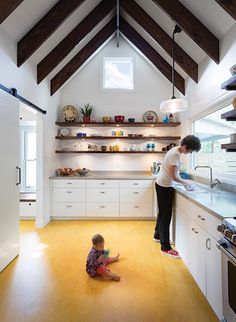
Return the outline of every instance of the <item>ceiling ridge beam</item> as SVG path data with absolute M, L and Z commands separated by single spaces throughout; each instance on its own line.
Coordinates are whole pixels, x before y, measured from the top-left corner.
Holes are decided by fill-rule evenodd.
M 153 2 L 157 4 L 160 8 L 176 22 L 195 43 L 214 61 L 218 64 L 219 62 L 219 39 L 206 27 L 178 0 L 153 0 Z
M 236 0 L 214 0 L 233 18 L 235 21 L 236 19 Z
M 40 47 L 63 23 L 67 18 L 86 0 L 60 0 L 47 12 L 48 13 L 37 22 L 34 26 L 17 44 L 17 66 L 19 67 Z
M 160 26 L 153 18 L 146 13 L 144 9 L 137 4 L 134 0 L 120 0 L 121 6 L 149 35 L 172 57 L 172 39 Z M 178 65 L 197 83 L 198 81 L 198 64 L 175 42 L 175 59 Z
M 0 25 L 17 7 L 24 1 L 22 0 L 1 0 L 0 3 Z
M 44 58 L 37 66 L 37 82 L 38 84 L 50 74 L 53 70 L 74 48 L 89 32 L 111 12 L 115 5 L 115 0 L 102 0 L 74 29 Z
M 69 63 L 68 63 L 55 75 L 51 81 L 51 95 L 53 95 L 71 76 L 90 58 L 104 43 L 106 41 L 115 33 L 116 27 L 116 18 L 112 18 L 91 40 L 71 59 Z
M 120 30 L 124 36 L 140 50 L 153 64 L 171 83 L 172 81 L 172 66 L 153 48 L 135 29 L 122 17 L 120 17 Z M 184 96 L 185 94 L 185 81 L 183 77 L 177 72 L 175 71 L 175 86 Z

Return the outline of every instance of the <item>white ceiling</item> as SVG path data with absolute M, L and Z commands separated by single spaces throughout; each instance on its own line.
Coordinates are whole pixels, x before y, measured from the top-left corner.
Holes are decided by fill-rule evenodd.
M 1 25 L 15 42 L 19 41 L 32 27 L 39 19 L 45 15 L 48 11 L 58 0 L 25 0 Z M 223 37 L 235 22 L 214 0 L 180 0 L 195 16 L 209 28 L 219 39 Z M 101 0 L 86 0 L 57 30 L 30 58 L 36 66 L 41 60 L 84 18 Z M 135 0 L 169 35 L 173 34 L 174 22 L 151 0 Z M 176 35 L 176 42 L 199 64 L 206 55 L 204 51 L 190 39 L 185 32 Z M 100 30 L 114 13 L 105 19 L 87 36 L 49 76 L 50 79 L 94 36 L 96 32 Z M 126 15 L 127 19 L 144 37 L 169 63 L 171 58 L 165 52 L 133 19 Z M 177 65 L 177 70 L 185 78 L 188 76 Z

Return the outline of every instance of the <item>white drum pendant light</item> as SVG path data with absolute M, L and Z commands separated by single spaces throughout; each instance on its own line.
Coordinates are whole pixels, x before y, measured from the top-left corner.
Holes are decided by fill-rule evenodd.
M 180 33 L 182 31 L 180 27 L 177 25 L 176 25 L 173 33 L 172 42 L 172 56 L 173 60 L 172 69 L 172 83 L 173 95 L 171 99 L 169 100 L 163 101 L 160 106 L 160 109 L 163 114 L 174 113 L 182 112 L 187 110 L 188 108 L 188 104 L 186 100 L 184 99 L 176 99 L 174 92 L 175 71 L 175 67 L 174 50 L 174 46 L 175 40 L 174 42 L 174 37 L 176 33 Z

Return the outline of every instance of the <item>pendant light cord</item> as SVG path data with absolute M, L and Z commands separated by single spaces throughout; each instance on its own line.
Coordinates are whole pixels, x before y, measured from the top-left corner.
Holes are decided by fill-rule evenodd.
M 175 38 L 175 34 L 178 33 L 179 33 L 183 30 L 177 25 L 175 25 L 175 28 L 173 32 L 172 39 L 172 60 L 173 58 L 172 63 L 172 87 L 173 85 L 172 90 L 172 99 L 176 99 L 175 94 L 174 96 L 175 80 L 175 59 L 174 52 Z
M 174 50 L 175 34 L 175 30 L 174 30 L 172 38 L 172 99 L 175 99 L 176 98 L 174 94 L 175 80 L 175 63 Z

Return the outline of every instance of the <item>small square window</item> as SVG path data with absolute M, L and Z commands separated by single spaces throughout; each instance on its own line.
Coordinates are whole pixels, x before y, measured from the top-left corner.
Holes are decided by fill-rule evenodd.
M 102 82 L 103 86 L 103 90 L 116 90 L 120 91 L 124 90 L 125 91 L 134 90 L 134 73 L 133 58 L 128 58 L 130 57 L 124 58 L 125 57 L 120 58 L 114 57 L 105 57 L 103 60 L 103 80 Z

